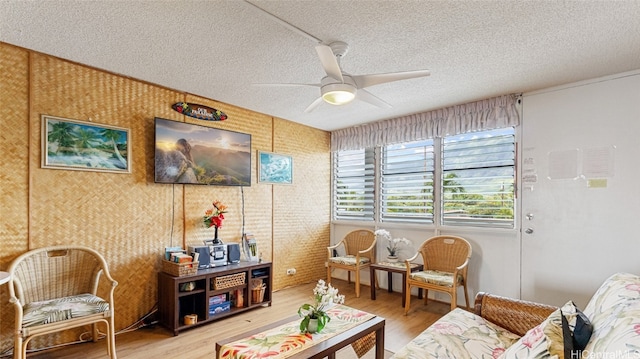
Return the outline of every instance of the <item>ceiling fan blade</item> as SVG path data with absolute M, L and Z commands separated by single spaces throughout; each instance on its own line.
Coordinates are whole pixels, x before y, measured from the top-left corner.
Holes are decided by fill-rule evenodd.
M 315 48 L 317 52 L 323 67 L 327 75 L 343 83 L 342 71 L 336 58 L 331 47 L 323 44 L 318 44 Z
M 310 104 L 304 111 L 306 113 L 308 113 L 312 111 L 319 106 L 322 102 L 323 101 L 322 97 L 318 97 L 315 101 Z
M 350 75 L 355 82 L 358 89 L 360 89 L 375 85 L 391 82 L 415 78 L 429 76 L 430 74 L 430 70 L 417 70 L 413 71 L 400 72 L 388 73 L 377 74 L 359 75 Z
M 392 108 L 392 106 L 383 100 L 369 92 L 363 89 L 359 89 L 356 94 L 356 98 L 359 100 L 369 103 L 377 107 L 384 108 Z
M 298 83 L 297 83 L 253 83 L 255 84 L 251 84 L 251 86 L 266 87 L 298 87 L 302 86 L 307 87 L 321 87 L 321 84 Z

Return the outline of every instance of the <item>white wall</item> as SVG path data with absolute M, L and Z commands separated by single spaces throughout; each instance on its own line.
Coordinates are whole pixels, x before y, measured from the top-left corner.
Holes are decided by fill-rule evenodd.
M 517 219 L 526 228 L 533 227 L 534 233 L 528 237 L 519 230 L 497 230 L 449 227 L 441 230 L 442 234 L 460 235 L 472 242 L 473 254 L 469 271 L 469 286 L 471 301 L 477 292 L 482 291 L 513 297 L 534 300 L 557 305 L 574 298 L 582 307 L 601 282 L 615 271 L 628 271 L 640 274 L 640 241 L 637 237 L 636 219 L 640 213 L 640 71 L 626 73 L 523 95 L 522 137 L 519 144 L 519 178 L 523 167 L 522 159 L 535 157 L 534 165 L 538 178 L 536 183 L 521 183 L 518 199 L 518 214 L 534 213 L 534 220 Z M 547 180 L 548 152 L 574 148 L 597 147 L 601 144 L 616 146 L 615 176 L 607 179 L 606 188 L 586 188 L 587 180 L 553 181 Z M 386 228 L 395 237 L 407 237 L 415 247 L 400 254 L 402 259 L 411 256 L 420 243 L 436 233 L 433 226 L 403 226 L 382 224 L 379 228 Z M 373 223 L 332 223 L 332 243 L 337 243 L 347 232 L 356 228 L 368 228 L 374 230 Z M 386 275 L 379 273 L 377 277 L 382 288 L 387 288 Z M 378 256 L 386 255 L 385 243 L 378 243 Z M 400 291 L 400 275 L 394 278 L 394 290 Z M 336 270 L 332 276 L 346 279 L 346 273 Z M 362 282 L 369 285 L 369 274 L 362 272 Z M 459 292 L 459 305 L 464 303 L 463 292 Z M 438 295 L 436 299 L 449 300 L 447 295 Z M 361 295 L 368 295 L 368 288 L 364 288 Z

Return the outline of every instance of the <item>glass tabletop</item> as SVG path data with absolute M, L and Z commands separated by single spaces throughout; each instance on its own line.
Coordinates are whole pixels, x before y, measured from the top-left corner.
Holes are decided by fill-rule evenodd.
M 383 262 L 385 261 L 376 263 L 376 266 L 381 266 L 395 268 L 406 268 L 405 263 L 404 261 L 400 262 Z M 411 263 L 411 268 L 416 268 L 420 266 L 421 266 L 421 264 L 413 263 Z
M 306 333 L 300 333 L 299 327 L 301 318 L 297 318 L 292 321 L 234 341 L 221 345 L 219 352 L 219 358 L 223 359 L 232 358 L 236 359 L 240 358 L 245 359 L 262 358 L 266 357 L 273 358 L 286 358 L 330 338 L 357 326 L 375 317 L 375 315 L 343 305 L 337 305 L 327 311 L 331 319 L 321 333 L 310 334 Z

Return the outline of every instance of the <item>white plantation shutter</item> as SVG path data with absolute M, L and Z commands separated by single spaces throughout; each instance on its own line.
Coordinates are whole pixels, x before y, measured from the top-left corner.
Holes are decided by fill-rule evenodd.
M 382 148 L 381 173 L 381 221 L 386 222 L 396 221 L 403 222 L 433 223 L 433 211 L 434 149 L 432 140 L 418 141 L 386 146 Z
M 375 156 L 373 149 L 363 150 L 365 149 L 335 152 L 333 173 L 334 181 L 334 219 L 341 220 L 361 220 L 374 221 L 374 216 Z

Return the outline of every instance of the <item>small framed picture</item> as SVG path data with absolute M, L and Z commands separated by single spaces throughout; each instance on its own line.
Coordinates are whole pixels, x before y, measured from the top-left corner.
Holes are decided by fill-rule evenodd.
M 128 129 L 100 124 L 56 117 L 46 115 L 42 115 L 42 168 L 112 172 L 121 173 L 131 173 L 130 134 Z
M 258 182 L 264 183 L 281 184 L 292 184 L 293 176 L 293 166 L 292 157 L 290 156 L 273 153 L 258 151 Z

